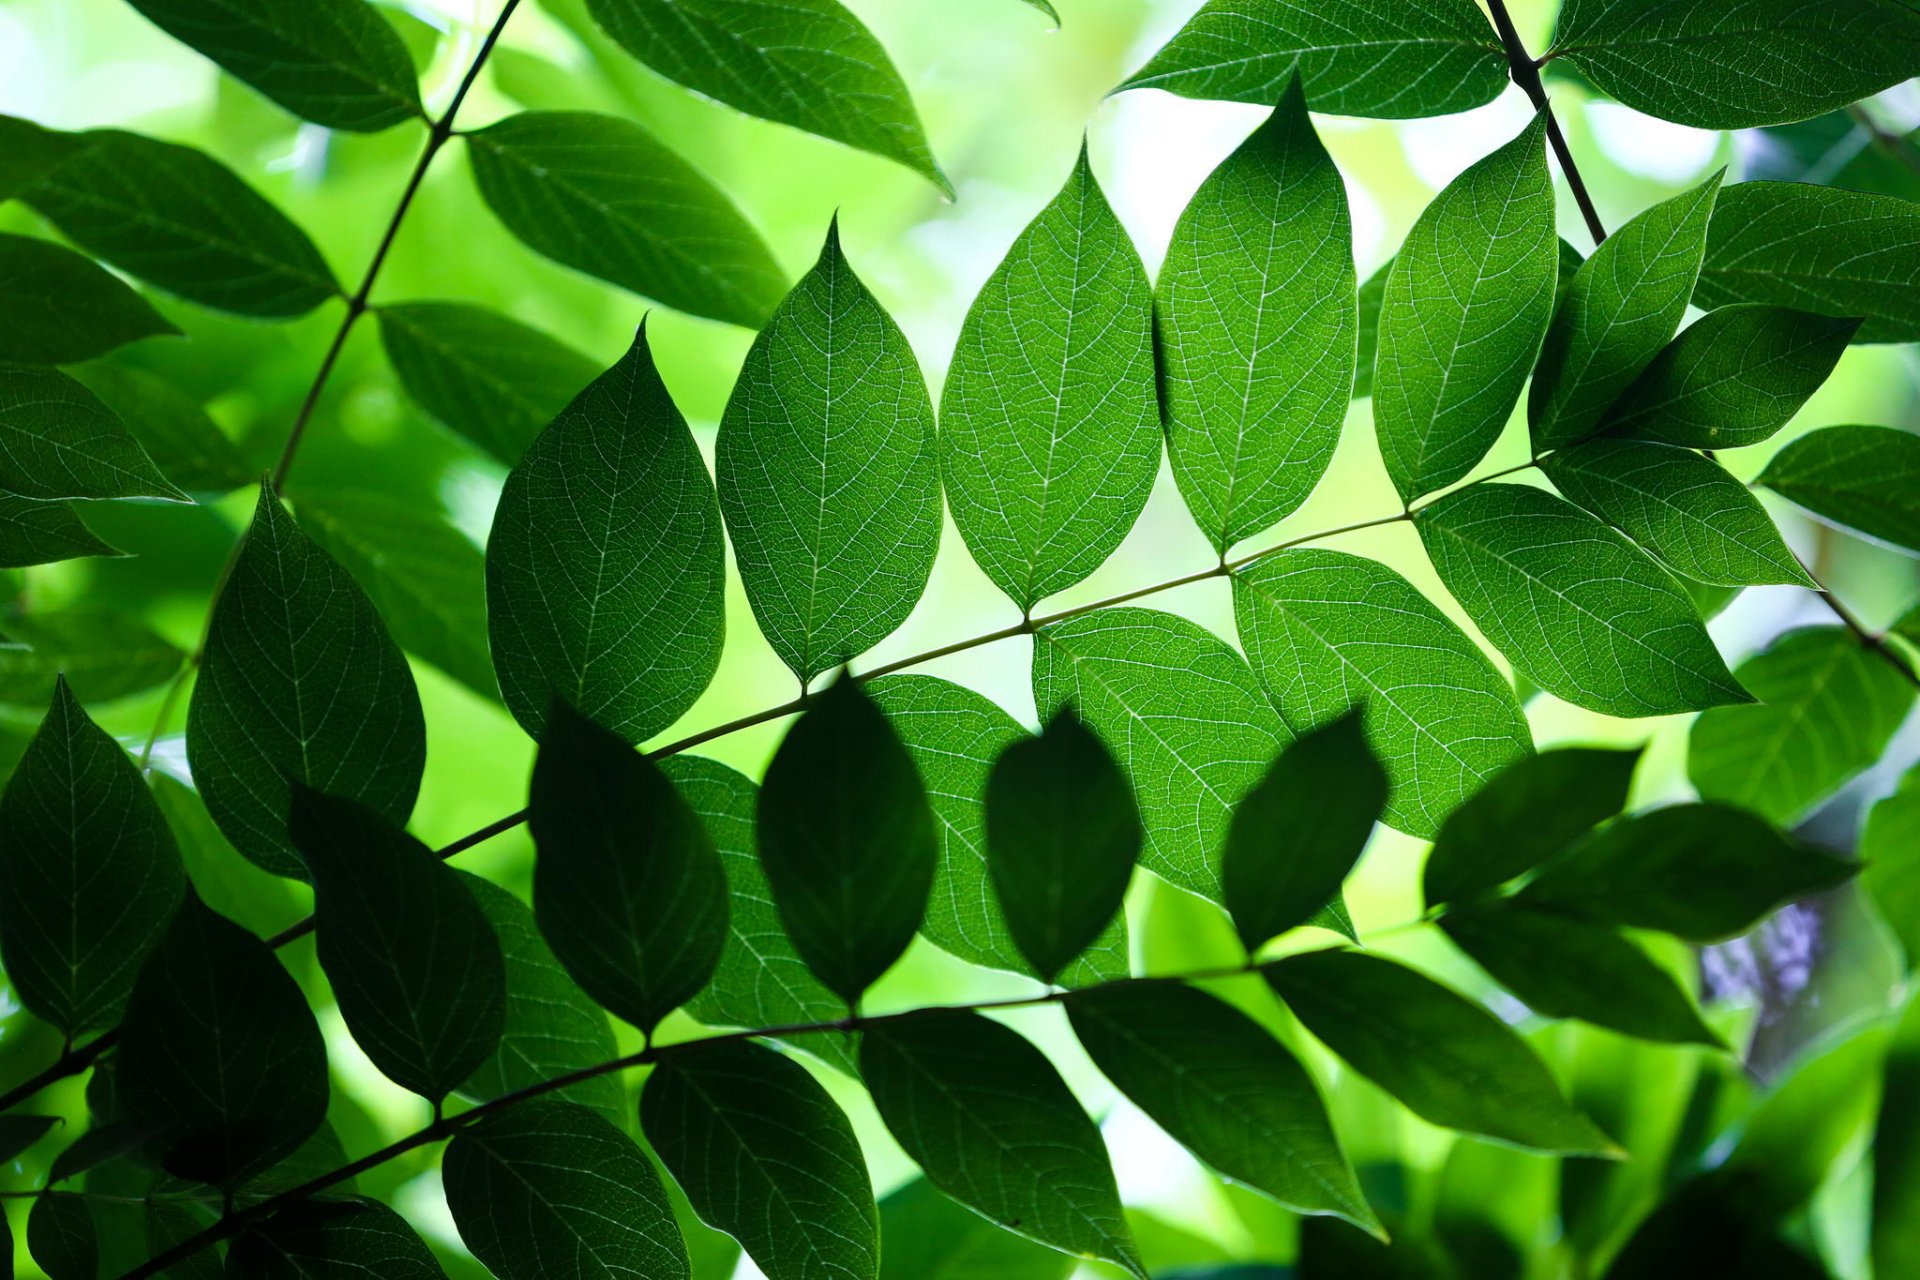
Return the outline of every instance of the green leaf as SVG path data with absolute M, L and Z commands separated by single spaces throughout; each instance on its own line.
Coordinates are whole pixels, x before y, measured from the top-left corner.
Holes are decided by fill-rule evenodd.
M 1237 805 L 1227 835 L 1222 868 L 1222 897 L 1250 954 L 1274 937 L 1312 919 L 1316 912 L 1340 897 L 1342 883 L 1359 858 L 1384 807 L 1388 791 L 1388 778 L 1366 743 L 1357 709 L 1304 733 L 1283 749 L 1261 780 Z
M 186 501 L 188 497 L 163 477 L 123 423 L 105 404 L 72 377 L 53 369 L 0 365 L 0 488 L 22 497 L 36 500 L 148 497 Z
M 940 487 L 934 451 L 934 413 L 919 366 L 903 333 L 854 273 L 841 251 L 836 223 L 814 267 L 789 294 L 753 343 L 722 418 L 715 449 L 719 496 L 744 588 L 766 640 L 803 682 L 870 649 L 904 621 L 925 588 L 941 533 Z
M 1623 819 L 1586 838 L 1529 884 L 1518 900 L 1608 923 L 1667 932 L 1694 942 L 1720 941 L 1745 931 L 1779 906 L 1842 885 L 1858 867 L 1793 841 L 1754 815 L 1716 803 L 1672 806 Z
M 1598 429 L 1609 406 L 1627 389 L 1674 336 L 1698 281 L 1723 170 L 1696 188 L 1647 209 L 1610 236 L 1581 266 L 1548 332 L 1529 392 L 1529 419 L 1535 451 L 1581 440 Z
M 506 996 L 503 954 L 495 933 L 461 877 L 429 848 L 357 801 L 332 797 L 295 784 L 289 829 L 314 878 L 317 956 L 349 1030 L 375 1066 L 395 1082 L 437 1104 L 495 1053 L 501 1042 Z
M 923 779 L 936 823 L 940 854 L 922 933 L 926 938 L 965 961 L 1030 974 L 1034 969 L 1015 943 L 999 899 L 990 882 L 983 797 L 992 763 L 1009 747 L 1025 738 L 1025 730 L 994 702 L 969 689 L 934 677 L 895 674 L 871 682 L 869 692 L 907 745 Z M 1056 979 L 1064 985 L 1074 986 L 1129 974 L 1129 959 L 1125 913 L 1115 915 L 1107 930 Z
M 1106 743 L 1132 784 L 1147 831 L 1142 865 L 1181 888 L 1217 902 L 1220 898 L 1219 859 L 1233 807 L 1250 791 L 1290 736 L 1240 655 L 1212 633 L 1185 618 L 1135 607 L 1101 610 L 1040 628 L 1034 642 L 1033 691 L 1041 717 L 1049 718 L 1069 702 Z
M 1268 1031 L 1229 1004 L 1177 982 L 1155 980 L 1114 984 L 1074 995 L 1065 1003 L 1074 1031 L 1099 1069 L 1166 1131 L 1226 1177 L 1266 1194 L 1297 1213 L 1337 1215 L 1376 1235 L 1384 1234 L 1337 1140 L 1312 1076 Z
M 1910 200 L 1798 183 L 1749 182 L 1727 187 L 1714 216 L 1695 304 L 1712 309 L 1734 303 L 1759 303 L 1798 308 L 1827 315 L 1867 317 L 1855 340 L 1872 343 L 1920 341 L 1920 207 Z
M 889 1193 L 879 1204 L 882 1250 L 879 1280 L 1066 1280 L 1076 1265 L 1072 1259 L 1004 1230 L 946 1197 L 922 1176 Z
M 1123 1214 L 1102 1137 L 1046 1057 L 1019 1033 L 975 1013 L 956 1010 L 929 1010 L 868 1025 L 861 1040 L 861 1073 L 890 1132 L 938 1189 L 1000 1225 L 1067 1253 L 1111 1261 L 1137 1277 L 1146 1276 Z
M 685 754 L 662 760 L 661 767 L 702 822 L 724 868 L 728 889 L 727 938 L 712 980 L 686 1004 L 688 1012 L 708 1025 L 746 1027 L 779 1026 L 831 1021 L 845 1014 L 844 1004 L 814 978 L 786 934 L 759 858 L 754 828 L 759 787 L 732 768 L 713 760 Z M 800 1046 L 850 1070 L 851 1059 L 835 1039 L 823 1034 L 805 1038 Z
M 467 1248 L 501 1280 L 537 1280 L 563 1272 L 579 1277 L 646 1277 L 650 1280 L 687 1280 L 693 1273 L 660 1177 L 631 1139 L 607 1119 L 574 1103 L 537 1098 L 486 1116 L 460 1129 L 445 1152 L 443 1174 L 447 1204 Z
M 467 304 L 423 302 L 380 307 L 376 313 L 385 353 L 407 395 L 440 422 L 509 467 L 519 462 L 538 434 L 600 373 L 592 360 L 547 335 L 506 316 Z
M 1785 307 L 1749 304 L 1727 306 L 1711 312 L 1681 332 L 1606 411 L 1600 428 L 1609 434 L 1692 448 L 1713 449 L 1742 447 L 1764 441 L 1786 424 L 1825 381 L 1861 326 L 1859 320 L 1831 318 Z
M 1740 137 L 1739 148 L 1743 174 L 1749 181 L 1797 181 L 1909 198 L 1919 188 L 1920 175 L 1907 166 L 1911 158 L 1919 156 L 1914 132 L 1903 136 L 1882 131 L 1864 111 L 1859 115 L 1844 109 L 1795 123 L 1752 130 Z
M 1760 701 L 1759 705 L 1714 709 L 1695 720 L 1688 742 L 1687 775 L 1702 797 L 1745 808 L 1785 827 L 1796 824 L 1844 784 L 1879 760 L 1915 701 L 1915 690 L 1885 658 L 1862 645 L 1852 633 L 1841 627 L 1809 627 L 1787 633 L 1737 669 L 1738 678 Z
M 1909 78 L 1920 63 L 1920 15 L 1896 0 L 1854 0 L 1846 4 L 1808 4 L 1800 0 L 1758 0 L 1732 5 L 1674 3 L 1670 0 L 1566 0 L 1549 56 L 1565 56 L 1602 91 L 1637 110 L 1698 129 L 1735 129 L 1800 120 L 1847 105 Z
M 1372 390 L 1376 427 L 1384 465 L 1405 501 L 1458 481 L 1480 461 L 1503 432 L 1553 317 L 1559 254 L 1542 114 L 1515 138 L 1462 173 L 1423 211 L 1393 262 L 1382 301 Z
M 1920 1267 L 1920 1000 L 1909 997 L 1905 1014 L 1901 1018 L 1888 1049 L 1880 1109 L 1873 1143 L 1872 1262 L 1876 1276 L 1896 1276 Z
M 374 6 L 356 0 L 128 0 L 149 20 L 298 116 L 333 129 L 371 133 L 423 114 L 411 56 L 400 36 Z
M 0 629 L 23 648 L 0 647 L 0 705 L 39 708 L 54 696 L 57 679 L 63 675 L 83 701 L 96 704 L 115 700 L 161 686 L 178 672 L 186 655 L 141 623 L 123 614 L 80 609 L 0 617 Z
M 1543 1151 L 1583 1155 L 1610 1155 L 1618 1150 L 1593 1122 L 1567 1102 L 1551 1073 L 1532 1048 L 1485 1008 L 1401 965 L 1355 952 L 1324 951 L 1299 955 L 1263 967 L 1268 981 L 1309 1030 L 1351 1066 L 1431 1123 Z
M 263 485 L 252 526 L 212 614 L 202 667 L 190 704 L 186 746 L 198 789 L 221 831 L 247 859 L 276 874 L 305 879 L 307 870 L 286 832 L 292 782 L 361 801 L 395 824 L 404 823 L 413 806 L 425 762 L 424 723 L 412 674 L 368 598 L 346 572 L 311 541 Z
M 426 1245 L 398 1213 L 375 1200 L 357 1198 L 349 1201 L 295 1204 L 239 1235 L 229 1249 L 225 1274 L 250 1280 L 354 1280 L 376 1276 L 383 1280 L 445 1280 L 445 1274 Z
M 557 696 L 630 742 L 650 737 L 676 721 L 713 678 L 724 640 L 725 549 L 713 487 L 689 428 L 661 381 L 642 327 L 627 355 L 579 395 L 535 441 L 507 479 L 487 549 L 489 636 L 505 702 L 523 726 L 538 738 L 550 699 Z
M 27 1233 L 28 1252 L 50 1280 L 96 1280 L 99 1267 L 99 1240 L 91 1203 L 82 1195 L 66 1192 L 51 1192 L 35 1198 L 28 1216 Z
M 1905 949 L 1908 969 L 1920 964 L 1920 768 L 1912 768 L 1904 776 L 1895 792 L 1878 801 L 1869 812 L 1857 848 L 1864 867 L 1862 878 L 1884 918 Z
M 92 359 L 141 338 L 181 332 L 131 288 L 81 254 L 45 240 L 0 233 L 0 356 L 0 360 L 29 364 L 63 364 Z
M 555 111 L 518 114 L 464 136 L 482 197 L 511 232 L 543 256 L 691 314 L 757 328 L 773 310 L 784 290 L 783 274 L 760 236 L 722 190 L 635 122 L 589 112 Z
M 1297 69 L 1313 109 L 1339 115 L 1404 118 L 1451 114 L 1491 102 L 1506 85 L 1505 66 L 1498 41 L 1485 16 L 1468 0 L 1443 0 L 1411 7 L 1378 0 L 1325 0 L 1307 7 L 1280 0 L 1211 0 L 1152 60 L 1122 85 L 1123 89 L 1157 87 L 1188 97 L 1237 100 L 1265 105 L 1275 102 Z
M 368 489 L 303 489 L 298 490 L 297 503 L 303 526 L 321 548 L 347 569 L 364 589 L 395 640 L 403 649 L 429 662 L 481 696 L 496 701 L 500 695 L 487 642 L 485 563 L 481 549 L 432 509 Z
M 118 557 L 126 554 L 100 539 L 81 522 L 73 507 L 65 503 L 37 501 L 0 493 L 0 569 L 11 569 L 93 556 Z
M 1369 559 L 1317 548 L 1297 548 L 1271 555 L 1234 572 L 1235 619 L 1251 665 L 1291 730 L 1302 733 L 1360 706 L 1367 740 L 1391 781 L 1383 820 L 1418 837 L 1429 837 L 1460 802 L 1505 766 L 1532 753 L 1532 735 L 1510 684 L 1474 642 L 1397 572 Z
M 1727 670 L 1684 588 L 1619 534 L 1565 501 L 1537 489 L 1513 484 L 1480 484 L 1446 497 L 1420 510 L 1414 522 L 1438 575 L 1478 627 L 1507 658 L 1545 690 L 1586 709 L 1623 717 L 1662 715 L 1751 700 Z
M 938 855 L 934 823 L 923 784 L 899 736 L 858 682 L 844 674 L 811 702 L 787 733 L 766 772 L 759 800 L 757 833 L 762 866 L 787 933 L 810 969 L 849 1007 L 904 952 L 925 912 Z
M 1596 440 L 1550 453 L 1540 464 L 1547 477 L 1571 500 L 1614 525 L 1676 573 L 1700 583 L 1737 586 L 1763 584 L 1814 585 L 1755 496 L 1715 462 L 1688 449 L 1626 441 Z
M 986 782 L 985 798 L 988 870 L 1011 935 L 1038 975 L 1049 984 L 1105 932 L 1120 912 L 1143 838 L 1139 813 L 1129 784 L 1099 739 L 1081 723 L 1069 704 L 1053 715 L 1039 736 L 1016 741 L 1000 754 Z
M 1756 481 L 1822 518 L 1877 539 L 1920 552 L 1920 435 L 1896 428 L 1877 426 L 1842 426 L 1813 431 L 1791 442 L 1774 457 Z
M 1162 440 L 1152 355 L 1152 296 L 1144 266 L 1094 178 L 1084 147 L 1061 193 L 1019 236 L 973 302 L 961 329 L 940 403 L 941 465 L 955 524 L 985 574 L 1023 609 L 1086 578 L 1118 548 L 1146 503 L 1159 467 Z
M 1296 78 L 1276 111 L 1202 185 L 1175 228 L 1155 297 L 1165 424 L 1172 472 L 1194 518 L 1218 550 L 1271 527 L 1300 506 L 1323 476 L 1341 432 L 1352 387 L 1346 356 L 1354 348 L 1357 323 L 1351 223 L 1343 180 L 1314 131 Z M 1266 227 L 1264 236 L 1249 237 L 1249 227 Z
M 1537 1013 L 1550 1018 L 1576 1018 L 1648 1041 L 1725 1047 L 1671 974 L 1616 930 L 1557 913 L 1537 911 L 1516 904 L 1451 911 L 1439 921 L 1445 933 L 1494 978 Z
M 1641 751 L 1574 747 L 1554 749 L 1513 763 L 1459 806 L 1440 827 L 1424 869 L 1424 896 L 1429 907 L 1476 898 L 1548 860 L 1625 806 Z
M 558 701 L 551 706 L 535 767 L 529 803 L 529 823 L 537 850 L 534 872 L 534 907 L 541 931 L 557 957 L 586 992 L 607 1009 L 646 1032 L 702 988 L 714 972 L 727 939 L 728 884 L 722 864 L 703 823 L 659 767 L 619 738 Z
M 162 1123 L 170 1135 L 162 1145 L 162 1167 L 179 1176 L 232 1189 L 288 1156 L 324 1123 L 329 1097 L 326 1051 L 319 1029 L 300 989 L 263 941 L 204 906 L 189 893 L 164 938 L 142 968 L 122 1022 L 114 1075 L 116 1102 L 124 1118 Z
M 163 936 L 184 895 L 185 875 L 172 835 L 134 765 L 117 742 L 90 719 L 63 679 L 57 679 L 50 708 L 0 798 L 0 953 L 13 994 L 32 1012 L 72 1038 L 83 1032 L 114 1025 L 130 994 L 142 961 Z
M 201 305 L 250 316 L 284 318 L 305 314 L 340 291 L 331 271 L 305 232 L 225 166 L 198 150 L 114 129 L 38 138 L 29 143 L 58 157 L 14 194 L 37 210 L 80 247 L 128 273 Z M 0 118 L 5 133 L 49 133 L 23 121 Z
M 92 363 L 74 371 L 75 376 L 120 419 L 151 460 L 171 482 L 187 490 L 223 493 L 253 483 L 258 474 L 235 443 L 214 423 L 201 403 L 161 378 L 143 370 L 104 363 Z
M 492 927 L 504 959 L 506 1005 L 500 1044 L 491 1057 L 459 1086 L 460 1094 L 481 1102 L 615 1058 L 619 1050 L 605 1014 L 572 980 L 540 935 L 532 911 L 509 892 L 480 877 L 463 872 L 459 875 Z M 602 1075 L 565 1087 L 553 1095 L 592 1109 L 618 1125 L 626 1125 L 628 1101 L 617 1075 Z
M 951 197 L 955 191 L 934 160 L 908 89 L 877 38 L 837 0 L 588 0 L 592 15 L 621 46 L 655 71 L 703 95 L 744 111 L 892 159 L 922 175 Z
M 877 1216 L 865 1160 L 845 1114 L 805 1069 L 769 1047 L 748 1041 L 730 1040 L 679 1046 L 662 1055 L 641 1094 L 640 1119 L 646 1137 L 688 1197 L 701 1220 L 733 1236 L 769 1280 L 874 1280 L 879 1249 Z
M 55 1126 L 63 1122 L 59 1116 L 7 1115 L 0 1117 L 0 1164 L 11 1164 Z

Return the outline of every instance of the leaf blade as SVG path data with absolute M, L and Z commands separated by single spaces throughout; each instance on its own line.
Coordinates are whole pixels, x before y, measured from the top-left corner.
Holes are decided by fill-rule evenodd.
M 1920 500 L 1915 497 L 1920 478 L 1920 437 L 1897 428 L 1873 426 L 1845 426 L 1824 428 L 1801 437 L 1776 454 L 1756 481 L 1818 516 L 1871 537 L 1913 550 L 1920 550 Z
M 148 497 L 187 502 L 187 496 L 164 478 L 121 420 L 80 382 L 55 369 L 0 365 L 0 486 L 20 497 L 37 500 L 94 499 Z
M 84 256 L 51 242 L 12 234 L 0 234 L 0 296 L 7 304 L 0 318 L 0 360 L 29 364 L 66 364 L 92 359 L 146 337 L 179 333 L 178 329 L 160 315 L 139 294 Z

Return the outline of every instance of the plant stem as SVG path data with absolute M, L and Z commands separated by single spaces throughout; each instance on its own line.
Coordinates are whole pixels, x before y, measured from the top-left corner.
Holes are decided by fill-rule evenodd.
M 1518 33 L 1504 0 L 1489 0 L 1490 10 L 1508 60 L 1510 78 L 1545 116 L 1549 141 L 1595 245 L 1604 243 L 1607 233 L 1550 104 L 1540 72 L 1541 63 L 1528 53 Z

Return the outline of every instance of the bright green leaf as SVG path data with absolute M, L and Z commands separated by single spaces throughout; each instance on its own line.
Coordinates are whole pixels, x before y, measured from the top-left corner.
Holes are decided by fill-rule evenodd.
M 36 500 L 150 497 L 185 501 L 187 496 L 164 478 L 119 417 L 82 384 L 55 369 L 0 365 L 0 488 L 22 497 Z
M 1439 577 L 1494 646 L 1542 688 L 1580 707 L 1622 717 L 1661 715 L 1751 700 L 1726 668 L 1689 598 L 1676 581 L 1624 538 L 1581 510 L 1539 489 L 1509 484 L 1480 484 L 1422 508 L 1414 521 Z
M 947 1197 L 923 1177 L 915 1179 L 886 1196 L 879 1204 L 882 1247 L 880 1280 L 1066 1280 L 1076 1261 L 999 1227 Z
M 157 313 L 139 294 L 84 256 L 46 240 L 0 233 L 0 360 L 29 364 L 63 364 L 92 359 L 128 343 L 153 335 L 178 334 L 179 330 Z
M 1869 812 L 1857 848 L 1864 867 L 1862 878 L 1880 911 L 1905 949 L 1908 969 L 1920 966 L 1920 767 L 1907 771 L 1896 792 L 1878 801 Z
M 1920 552 L 1920 435 L 1897 428 L 1877 426 L 1842 426 L 1813 431 L 1789 444 L 1769 462 L 1757 482 L 1824 519 L 1896 545 Z

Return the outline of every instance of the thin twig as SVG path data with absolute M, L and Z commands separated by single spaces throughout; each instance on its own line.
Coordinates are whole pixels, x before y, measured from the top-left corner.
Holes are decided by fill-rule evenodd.
M 1607 233 L 1551 106 L 1540 72 L 1541 63 L 1528 54 L 1503 0 L 1489 0 L 1490 10 L 1508 60 L 1510 78 L 1545 116 L 1549 141 L 1595 245 L 1604 243 Z

